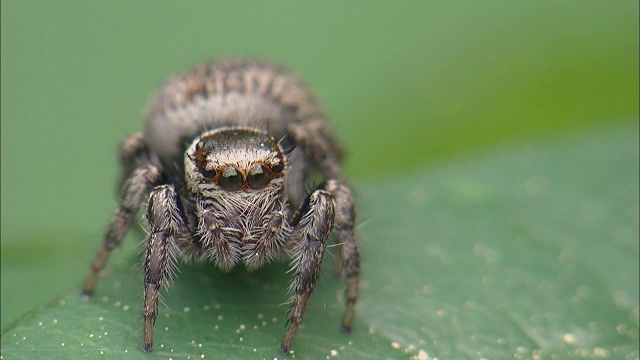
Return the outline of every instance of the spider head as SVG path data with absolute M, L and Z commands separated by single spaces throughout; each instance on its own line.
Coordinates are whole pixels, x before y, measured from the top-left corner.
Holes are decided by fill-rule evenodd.
M 185 156 L 185 171 L 187 187 L 193 194 L 198 194 L 208 197 L 227 192 L 236 192 L 254 193 L 268 191 L 281 190 L 284 186 L 284 181 L 286 162 L 283 150 L 276 140 L 263 131 L 248 128 L 231 127 L 217 129 L 203 133 L 193 141 L 186 151 Z

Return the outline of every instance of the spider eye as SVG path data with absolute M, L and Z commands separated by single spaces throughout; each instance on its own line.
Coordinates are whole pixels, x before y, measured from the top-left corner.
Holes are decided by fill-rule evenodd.
M 216 171 L 214 170 L 202 170 L 201 173 L 205 178 L 210 180 L 214 178 L 216 175 Z
M 221 173 L 220 178 L 219 176 L 218 182 L 219 186 L 224 190 L 229 191 L 235 191 L 240 189 L 243 184 L 243 180 L 241 175 L 239 171 L 234 167 L 229 167 Z
M 261 165 L 255 165 L 249 172 L 247 179 L 248 184 L 251 188 L 255 189 L 259 189 L 264 188 L 268 184 L 271 179 L 271 174 L 265 166 Z
M 280 173 L 284 170 L 284 162 L 283 160 L 279 160 L 281 161 L 277 164 L 279 165 L 274 166 L 272 169 L 274 172 L 279 174 Z

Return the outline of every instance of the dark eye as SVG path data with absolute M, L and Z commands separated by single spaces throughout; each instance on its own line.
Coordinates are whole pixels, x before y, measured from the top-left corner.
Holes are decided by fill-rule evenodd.
M 271 175 L 269 171 L 265 166 L 261 165 L 255 165 L 249 172 L 247 179 L 248 184 L 251 188 L 255 189 L 259 189 L 264 188 L 268 184 L 271 179 Z
M 277 164 L 279 165 L 274 166 L 272 169 L 274 172 L 279 174 L 280 173 L 284 170 L 284 162 L 283 160 L 279 160 L 281 161 Z
M 243 184 L 243 180 L 241 175 L 239 171 L 234 167 L 230 167 L 222 172 L 218 180 L 218 183 L 223 190 L 230 191 L 235 191 L 240 189 Z
M 201 174 L 206 178 L 210 180 L 214 178 L 216 175 L 216 171 L 214 170 L 202 170 Z

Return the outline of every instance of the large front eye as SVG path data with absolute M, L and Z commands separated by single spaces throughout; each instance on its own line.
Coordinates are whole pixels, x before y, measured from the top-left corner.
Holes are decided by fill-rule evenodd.
M 243 180 L 241 175 L 239 171 L 234 167 L 230 167 L 223 171 L 220 175 L 218 182 L 219 186 L 224 190 L 229 191 L 235 191 L 240 189 L 243 184 Z
M 271 179 L 271 174 L 266 166 L 260 165 L 255 165 L 249 172 L 247 179 L 248 184 L 251 188 L 255 189 L 259 189 L 263 188 L 268 184 Z

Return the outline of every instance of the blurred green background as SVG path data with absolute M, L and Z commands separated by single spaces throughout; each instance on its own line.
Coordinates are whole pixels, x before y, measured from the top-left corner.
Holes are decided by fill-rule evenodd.
M 638 1 L 562 1 L 515 2 L 506 0 L 477 2 L 444 1 L 354 2 L 223 2 L 118 1 L 100 2 L 72 1 L 2 1 L 2 210 L 1 244 L 2 248 L 2 328 L 24 312 L 62 292 L 77 288 L 101 239 L 101 233 L 116 204 L 115 188 L 117 143 L 127 134 L 140 129 L 141 114 L 150 96 L 172 73 L 206 60 L 230 56 L 254 56 L 281 62 L 303 75 L 318 93 L 339 135 L 348 149 L 347 171 L 355 184 L 373 181 L 433 163 L 464 156 L 505 143 L 559 135 L 614 123 L 638 121 Z

